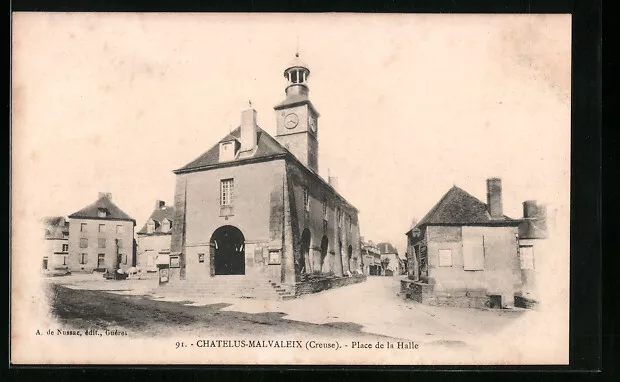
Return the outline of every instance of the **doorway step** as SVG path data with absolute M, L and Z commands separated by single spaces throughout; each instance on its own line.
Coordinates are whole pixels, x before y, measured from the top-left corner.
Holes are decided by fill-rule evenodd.
M 203 297 L 216 297 L 257 299 L 270 300 L 284 300 L 296 296 L 282 286 L 264 277 L 249 275 L 228 275 L 224 276 L 216 276 L 200 280 L 183 280 L 172 282 L 167 285 L 160 286 L 156 292 L 163 292 L 167 295 L 172 296 Z

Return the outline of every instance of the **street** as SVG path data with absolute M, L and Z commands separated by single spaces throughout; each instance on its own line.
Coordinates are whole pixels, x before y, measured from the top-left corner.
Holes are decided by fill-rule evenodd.
M 74 275 L 49 279 L 50 308 L 53 316 L 66 328 L 124 330 L 132 336 L 150 336 L 170 334 L 248 334 L 260 336 L 285 335 L 339 336 L 364 340 L 383 339 L 399 339 L 440 346 L 459 347 L 471 345 L 473 340 L 484 334 L 502 329 L 522 315 L 522 311 L 485 310 L 426 306 L 398 296 L 399 279 L 394 277 L 371 277 L 365 282 L 334 289 L 285 301 L 221 298 L 201 298 L 182 299 L 166 296 L 156 285 L 156 280 L 140 280 L 108 281 L 94 275 Z

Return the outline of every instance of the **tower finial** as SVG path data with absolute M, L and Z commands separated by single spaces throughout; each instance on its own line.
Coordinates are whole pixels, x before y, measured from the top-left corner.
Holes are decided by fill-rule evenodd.
M 297 36 L 296 48 L 296 52 L 295 57 L 297 57 L 298 59 L 299 55 L 299 36 Z
M 248 100 L 249 107 L 252 108 L 252 101 L 250 100 Z

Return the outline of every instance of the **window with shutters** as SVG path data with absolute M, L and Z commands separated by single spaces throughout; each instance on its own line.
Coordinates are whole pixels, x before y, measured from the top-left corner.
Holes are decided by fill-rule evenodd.
M 303 192 L 304 207 L 305 211 L 310 211 L 310 201 L 308 189 L 307 187 L 304 187 Z
M 485 255 L 484 240 L 484 236 L 474 236 L 470 237 L 463 237 L 463 262 L 464 270 L 469 271 L 480 271 L 484 270 Z
M 104 238 L 98 238 L 98 248 L 106 248 L 106 239 Z
M 87 223 L 81 223 L 80 226 L 80 232 L 87 232 Z
M 82 264 L 86 264 L 88 261 L 88 255 L 85 253 L 81 253 L 79 256 L 79 263 Z
M 534 251 L 532 246 L 524 246 L 520 247 L 520 259 L 521 269 L 528 270 L 534 269 Z
M 80 248 L 87 248 L 88 246 L 88 238 L 80 238 Z
M 99 224 L 98 231 L 98 232 L 102 233 L 105 232 L 105 224 Z

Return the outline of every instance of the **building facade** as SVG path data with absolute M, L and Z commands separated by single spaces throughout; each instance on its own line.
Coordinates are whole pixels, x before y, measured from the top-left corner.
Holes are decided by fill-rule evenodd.
M 58 216 L 44 218 L 45 234 L 45 252 L 43 256 L 42 267 L 43 271 L 63 272 L 68 271 L 69 265 L 69 222 L 65 217 Z
M 170 279 L 193 280 L 214 280 L 224 284 L 233 276 L 242 277 L 256 283 L 275 283 L 291 292 L 297 294 L 316 291 L 342 282 L 312 282 L 324 278 L 341 278 L 361 274 L 361 261 L 358 210 L 343 197 L 335 187 L 335 178 L 328 182 L 318 175 L 318 113 L 308 98 L 307 79 L 311 71 L 297 58 L 285 71 L 284 75 L 288 82 L 285 100 L 276 106 L 277 133 L 274 138 L 257 125 L 256 111 L 251 108 L 242 112 L 240 126 L 222 139 L 212 148 L 182 168 L 176 170 L 175 209 L 170 258 Z
M 136 234 L 137 237 L 136 266 L 142 270 L 149 272 L 157 272 L 156 261 L 159 255 L 170 255 L 170 249 L 172 233 L 172 227 L 174 219 L 174 207 L 166 205 L 164 201 L 156 200 L 154 209 L 149 218 L 144 225 Z
M 74 213 L 69 216 L 70 223 L 69 228 L 69 267 L 71 271 L 80 272 L 106 271 L 112 272 L 119 268 L 125 270 L 135 265 L 135 255 L 134 234 L 135 220 L 128 215 L 112 202 L 112 195 L 108 193 L 99 193 L 98 199 L 93 203 Z
M 362 238 L 361 243 L 362 260 L 363 268 L 363 274 L 366 275 L 378 276 L 383 274 L 381 259 L 381 252 L 377 246 L 370 240 L 365 242 Z
M 405 267 L 403 259 L 401 259 L 396 248 L 392 244 L 387 242 L 382 243 L 376 244 L 380 251 L 380 257 L 382 265 L 381 274 L 383 276 L 398 276 L 402 275 L 405 271 Z
M 523 218 L 519 228 L 519 253 L 522 282 L 522 289 L 517 299 L 518 305 L 528 307 L 534 304 L 538 301 L 537 268 L 536 264 L 538 259 L 548 254 L 548 226 L 546 206 L 538 204 L 534 199 L 523 202 Z
M 509 307 L 514 305 L 515 297 L 521 290 L 521 272 L 519 254 L 518 228 L 520 221 L 504 216 L 502 210 L 501 179 L 487 179 L 487 204 L 455 186 L 449 190 L 433 208 L 407 233 L 408 241 L 407 254 L 410 266 L 407 280 L 402 280 L 401 285 L 403 292 L 410 297 L 420 302 L 432 304 L 474 307 Z

